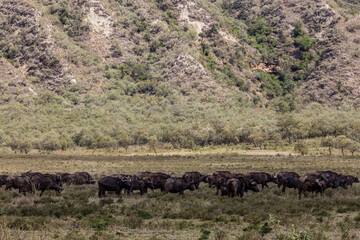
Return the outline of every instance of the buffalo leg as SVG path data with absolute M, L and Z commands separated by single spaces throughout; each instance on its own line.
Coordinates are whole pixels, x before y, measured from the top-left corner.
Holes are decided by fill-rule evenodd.
M 284 184 L 282 188 L 282 193 L 285 193 L 286 186 Z

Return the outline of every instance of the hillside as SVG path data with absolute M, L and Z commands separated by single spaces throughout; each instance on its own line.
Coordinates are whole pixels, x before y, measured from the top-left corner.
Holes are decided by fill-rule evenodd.
M 360 2 L 349 0 L 286 0 L 282 1 L 238 0 L 131 0 L 2 0 L 0 4 L 0 67 L 3 71 L 0 77 L 0 106 L 2 111 L 0 137 L 4 146 L 10 146 L 14 149 L 33 147 L 40 149 L 43 144 L 57 143 L 47 149 L 67 148 L 74 145 L 96 148 L 136 144 L 140 145 L 159 141 L 172 147 L 192 147 L 200 145 L 251 142 L 259 138 L 266 141 L 289 138 L 281 125 L 282 119 L 295 119 L 296 131 L 291 133 L 294 140 L 331 135 L 345 135 L 354 140 L 360 140 L 358 134 L 353 134 L 359 127 L 357 108 L 360 103 L 360 37 Z M 320 123 L 327 122 L 329 126 L 325 127 Z

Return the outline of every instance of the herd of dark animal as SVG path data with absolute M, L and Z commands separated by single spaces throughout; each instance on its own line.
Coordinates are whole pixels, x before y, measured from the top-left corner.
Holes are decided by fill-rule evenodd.
M 276 183 L 280 189 L 281 186 L 284 194 L 286 188 L 291 188 L 298 189 L 299 199 L 303 193 L 306 198 L 308 192 L 313 192 L 323 194 L 327 188 L 336 188 L 341 187 L 345 189 L 355 183 L 359 182 L 359 178 L 349 175 L 344 175 L 331 171 L 318 171 L 314 173 L 308 173 L 301 176 L 294 172 L 282 172 L 273 175 L 263 172 L 251 172 L 245 175 L 238 173 L 232 173 L 228 171 L 217 171 L 210 175 L 203 175 L 198 172 L 186 172 L 181 178 L 173 177 L 167 174 L 159 172 L 139 172 L 134 175 L 118 174 L 103 177 L 98 182 L 98 196 L 103 198 L 108 191 L 114 192 L 118 195 L 124 190 L 125 193 L 130 194 L 135 190 L 139 190 L 141 195 L 147 192 L 148 189 L 159 189 L 164 193 L 176 193 L 183 194 L 186 189 L 193 191 L 198 188 L 201 182 L 208 183 L 209 187 L 215 187 L 217 196 L 221 191 L 221 195 L 232 197 L 238 196 L 243 197 L 244 193 L 250 190 L 256 192 L 260 192 L 257 185 L 261 185 L 263 189 L 270 182 Z M 0 175 L 0 187 L 5 184 L 5 191 L 13 188 L 17 189 L 26 196 L 26 192 L 32 193 L 35 189 L 41 192 L 40 197 L 45 190 L 53 190 L 61 194 L 63 188 L 63 184 L 70 185 L 96 184 L 95 181 L 89 173 L 85 172 L 76 172 L 72 174 L 67 173 L 45 174 L 30 171 L 18 176 Z

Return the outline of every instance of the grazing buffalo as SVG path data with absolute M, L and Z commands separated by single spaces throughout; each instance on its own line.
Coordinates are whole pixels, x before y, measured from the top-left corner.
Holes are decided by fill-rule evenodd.
M 164 185 L 163 190 L 164 188 L 163 192 L 166 194 L 170 192 L 171 193 L 178 193 L 182 195 L 183 195 L 185 190 L 187 189 L 192 190 L 194 190 L 194 183 L 192 182 L 188 183 L 182 178 L 169 178 L 165 181 Z
M 63 182 L 62 177 L 56 174 L 41 174 L 44 176 L 48 177 L 55 183 L 59 186 L 62 187 Z M 38 176 L 37 174 L 36 176 Z M 32 178 L 31 179 L 32 181 Z
M 320 175 L 313 173 L 307 173 L 299 178 L 298 186 L 299 198 L 300 200 L 302 192 L 306 198 L 307 196 L 307 192 L 313 192 L 320 193 L 322 197 L 323 195 L 323 193 L 326 187 L 326 182 L 321 175 Z
M 83 177 L 86 181 L 86 184 L 95 184 L 96 181 L 95 181 L 89 173 L 85 172 L 75 172 L 74 175 L 78 175 Z
M 62 181 L 62 183 L 67 183 L 65 184 L 70 185 L 72 180 L 72 174 L 68 173 L 58 173 L 56 174 Z
M 164 185 L 165 181 L 169 178 L 171 178 L 171 176 L 167 174 L 159 172 L 151 173 L 153 172 L 139 172 L 135 174 L 134 177 L 140 180 L 151 180 L 153 184 L 153 188 L 151 189 L 161 189 L 161 191 L 164 191 Z
M 32 185 L 30 180 L 31 179 L 25 176 L 9 176 L 6 180 L 6 186 L 5 190 L 8 190 L 13 188 L 18 189 L 19 189 L 19 193 L 24 193 L 22 194 L 26 195 L 26 192 L 32 193 L 33 191 Z
M 10 176 L 8 175 L 0 175 L 0 187 L 1 189 L 2 185 L 6 185 L 6 179 Z
M 222 191 L 222 195 L 227 195 L 230 197 L 234 197 L 239 195 L 242 197 L 243 197 L 245 190 L 245 185 L 243 179 L 241 180 L 237 178 L 231 178 L 230 180 L 229 178 L 223 186 Z
M 121 178 L 123 181 L 127 183 L 127 184 L 124 185 L 122 189 L 124 189 L 124 193 L 128 193 L 129 195 L 129 191 L 131 186 L 131 181 L 133 177 L 132 175 L 122 174 L 114 174 L 110 176 L 114 177 Z
M 256 192 L 260 192 L 257 186 L 257 182 L 250 177 L 249 175 L 245 175 L 238 173 L 233 174 L 227 171 L 218 171 L 213 173 L 213 175 L 209 177 L 209 187 L 211 186 L 215 186 L 217 190 L 216 193 L 218 195 L 219 190 L 222 190 L 224 186 L 228 179 L 235 178 L 236 178 L 243 182 L 245 187 L 244 189 L 246 193 L 249 190 Z
M 31 179 L 32 177 L 38 175 L 43 174 L 39 172 L 33 172 L 29 171 L 24 173 L 20 176 L 25 177 L 27 177 Z
M 98 194 L 99 198 L 104 197 L 105 197 L 106 190 L 107 191 L 116 191 L 114 192 L 118 195 L 120 195 L 122 189 L 130 185 L 130 181 L 126 179 L 119 177 L 111 176 L 107 176 L 105 177 L 104 177 L 98 181 L 98 185 L 99 189 Z
M 337 188 L 340 186 L 344 188 L 345 189 L 347 189 L 346 179 L 343 178 L 342 175 L 332 171 L 316 171 L 315 174 L 322 177 L 325 181 L 326 185 L 324 190 L 328 188 Z
M 246 193 L 249 189 L 250 190 L 254 192 L 259 192 L 259 188 L 257 186 L 257 182 L 248 175 L 245 175 L 240 173 L 237 173 L 233 174 L 234 179 L 235 178 L 238 178 L 239 180 L 244 182 L 245 190 Z
M 341 176 L 345 179 L 347 185 L 352 186 L 352 184 L 357 183 L 359 183 L 359 179 L 356 177 L 349 175 L 345 175 Z
M 194 182 L 194 185 L 196 189 L 198 189 L 201 182 L 207 182 L 208 175 L 203 175 L 196 171 L 197 172 L 186 172 L 183 176 L 182 178 L 187 182 Z
M 288 188 L 292 188 L 297 189 L 298 187 L 298 182 L 300 177 L 299 174 L 298 174 L 294 172 L 281 172 L 277 174 L 276 178 L 277 178 L 278 187 L 279 189 L 282 185 L 282 192 L 285 193 L 285 189 Z
M 247 175 L 253 180 L 256 181 L 257 184 L 261 184 L 263 190 L 264 186 L 269 187 L 267 184 L 267 183 L 272 182 L 277 183 L 276 178 L 275 178 L 269 174 L 265 172 L 251 172 Z
M 250 178 L 252 177 L 249 176 L 245 176 L 244 179 L 245 188 L 245 192 L 248 192 L 246 191 L 250 190 L 254 192 L 259 192 L 259 188 L 257 186 L 257 182 Z
M 154 187 L 153 183 L 151 179 L 143 180 L 139 180 L 136 178 L 132 178 L 131 180 L 130 187 L 128 191 L 128 194 L 132 193 L 135 190 L 139 190 L 141 195 L 143 195 L 143 193 L 147 193 L 147 189 L 149 188 L 154 189 Z
M 216 195 L 218 195 L 219 191 L 220 190 L 224 187 L 223 186 L 227 180 L 228 179 L 235 177 L 233 176 L 235 175 L 228 171 L 217 171 L 212 174 L 212 175 L 208 177 L 208 181 L 209 187 L 215 186 L 216 190 Z
M 53 190 L 59 193 L 60 194 L 61 193 L 63 189 L 59 183 L 61 183 L 57 177 L 56 175 L 46 174 L 38 174 L 40 175 L 36 175 L 31 178 L 31 182 L 35 185 L 35 189 L 41 191 L 40 196 L 41 197 L 45 190 Z

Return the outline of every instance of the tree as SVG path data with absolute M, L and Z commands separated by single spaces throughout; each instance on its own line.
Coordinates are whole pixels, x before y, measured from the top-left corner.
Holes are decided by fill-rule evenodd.
M 127 152 L 128 147 L 134 143 L 133 139 L 126 133 L 121 133 L 117 138 L 118 146 L 123 147 Z
M 270 139 L 274 142 L 275 146 L 276 150 L 278 146 L 282 141 L 282 138 L 280 134 L 277 132 L 276 132 L 272 134 L 271 135 Z
M 342 155 L 343 157 L 345 154 L 345 149 L 349 147 L 352 141 L 349 139 L 344 135 L 340 135 L 335 138 L 335 146 L 336 148 L 341 149 Z
M 297 20 L 294 24 L 294 28 L 293 33 L 294 37 L 302 36 L 304 35 L 303 24 L 301 20 Z
M 16 153 L 18 152 L 16 151 L 20 151 L 20 153 L 23 153 L 28 154 L 29 151 L 32 147 L 32 145 L 30 141 L 25 139 L 15 138 L 17 137 L 12 137 L 8 140 L 10 141 L 6 144 Z
M 157 154 L 156 150 L 158 142 L 158 140 L 156 136 L 154 135 L 152 136 L 150 136 L 149 141 L 149 145 L 150 149 L 154 151 L 155 153 L 156 154 Z
M 39 142 L 39 150 L 44 150 L 48 152 L 49 152 L 61 149 L 62 147 L 60 141 L 60 136 L 57 132 L 53 131 L 52 131 L 45 133 L 41 138 Z
M 295 46 L 299 48 L 302 51 L 307 51 L 311 49 L 313 47 L 314 41 L 313 39 L 306 35 L 305 36 L 299 37 L 295 39 Z
M 334 138 L 333 136 L 328 136 L 324 138 L 323 138 L 321 142 L 321 144 L 323 147 L 327 147 L 329 152 L 330 157 L 332 154 L 332 149 L 334 146 L 335 145 Z
M 249 136 L 251 141 L 254 145 L 255 147 L 259 147 L 261 151 L 263 145 L 266 140 L 268 140 L 268 134 L 264 131 L 257 130 Z
M 354 153 L 358 151 L 359 151 L 360 148 L 359 143 L 358 143 L 354 141 L 352 141 L 348 147 L 348 149 L 351 153 L 353 157 L 354 155 Z
M 283 137 L 288 139 L 289 144 L 291 144 L 294 137 L 298 135 L 298 133 L 300 130 L 300 122 L 299 120 L 294 118 L 293 114 L 285 114 L 279 118 L 278 121 L 278 127 L 279 127 L 281 132 L 282 132 Z
M 307 146 L 305 142 L 304 141 L 300 141 L 296 143 L 294 147 L 294 151 L 301 154 L 303 156 L 307 154 L 308 154 L 309 151 Z

